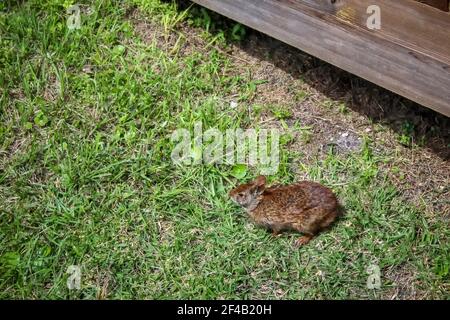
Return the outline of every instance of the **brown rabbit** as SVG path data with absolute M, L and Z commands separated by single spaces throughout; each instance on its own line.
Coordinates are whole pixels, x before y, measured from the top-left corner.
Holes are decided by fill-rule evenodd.
M 273 231 L 273 235 L 277 235 L 283 230 L 296 230 L 305 235 L 296 240 L 296 244 L 300 246 L 308 243 L 318 232 L 327 227 L 336 219 L 339 211 L 339 204 L 337 198 L 330 189 L 314 182 L 304 181 L 296 184 L 285 186 L 277 186 L 266 189 L 266 178 L 260 175 L 257 179 L 249 183 L 241 185 L 229 192 L 229 196 L 238 204 L 245 208 L 253 221 L 258 225 L 266 227 Z

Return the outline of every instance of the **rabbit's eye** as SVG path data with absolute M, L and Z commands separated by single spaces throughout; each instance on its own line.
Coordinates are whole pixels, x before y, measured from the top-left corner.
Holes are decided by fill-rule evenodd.
M 243 193 L 239 193 L 238 196 L 243 197 L 246 195 Z

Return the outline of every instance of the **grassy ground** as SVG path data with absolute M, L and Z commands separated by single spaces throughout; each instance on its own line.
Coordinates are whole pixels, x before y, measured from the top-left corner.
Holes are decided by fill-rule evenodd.
M 450 252 L 448 221 L 441 213 L 427 214 L 420 205 L 406 201 L 402 191 L 383 168 L 396 161 L 395 153 L 377 151 L 372 138 L 366 135 L 361 150 L 345 154 L 329 152 L 303 161 L 303 151 L 293 147 L 300 140 L 307 144 L 314 134 L 299 121 L 292 125 L 285 119 L 291 116 L 284 106 L 255 105 L 254 101 L 262 82 L 256 81 L 250 73 L 235 67 L 227 49 L 232 41 L 245 40 L 243 27 L 225 26 L 224 32 L 208 32 L 214 22 L 209 14 L 196 7 L 189 12 L 177 9 L 175 4 L 151 0 L 82 2 L 82 29 L 69 31 L 66 26 L 66 9 L 73 1 L 33 0 L 24 2 L 7 1 L 0 4 L 0 298 L 281 298 L 288 299 L 311 298 L 449 298 Z M 195 121 L 202 121 L 204 128 L 264 128 L 267 113 L 283 131 L 280 170 L 269 180 L 285 184 L 304 176 L 322 182 L 335 190 L 347 210 L 346 215 L 331 229 L 300 250 L 294 247 L 295 234 L 286 234 L 275 240 L 264 230 L 252 226 L 240 209 L 234 206 L 226 196 L 231 187 L 256 175 L 258 168 L 248 168 L 244 179 L 233 178 L 233 167 L 223 165 L 182 167 L 173 165 L 170 156 L 173 146 L 169 135 L 178 128 L 192 129 Z M 66 285 L 68 265 L 82 266 L 82 289 L 70 291 Z M 381 267 L 381 289 L 367 289 L 368 268 L 372 263 Z M 199 44 L 183 49 L 184 40 L 194 37 Z M 297 96 L 304 101 L 309 93 L 298 89 Z M 143 22 L 148 23 L 145 35 L 139 32 Z M 183 31 L 186 26 L 197 32 L 191 35 Z M 322 108 L 333 107 L 332 101 L 322 104 Z M 238 102 L 237 108 L 230 108 L 230 101 Z

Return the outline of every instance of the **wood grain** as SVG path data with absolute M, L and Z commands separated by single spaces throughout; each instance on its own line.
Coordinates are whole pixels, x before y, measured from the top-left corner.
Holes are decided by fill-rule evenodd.
M 450 117 L 450 15 L 446 13 L 412 0 L 269 0 L 192 0 L 197 3 L 266 34 L 276 38 L 328 62 L 428 107 L 444 114 Z M 381 30 L 368 30 L 366 23 L 368 16 L 367 7 L 374 4 L 381 8 Z

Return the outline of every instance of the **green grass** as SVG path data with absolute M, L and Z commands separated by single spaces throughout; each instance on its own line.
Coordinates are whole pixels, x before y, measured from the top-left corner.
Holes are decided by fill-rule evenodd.
M 390 158 L 373 152 L 373 143 L 367 138 L 362 152 L 345 156 L 330 155 L 312 163 L 302 163 L 301 154 L 289 148 L 291 139 L 282 139 L 280 171 L 270 181 L 285 183 L 295 181 L 292 165 L 300 161 L 301 171 L 333 188 L 346 207 L 346 215 L 329 231 L 322 234 L 309 245 L 300 249 L 293 247 L 296 234 L 286 234 L 275 240 L 264 230 L 252 226 L 240 209 L 234 206 L 226 196 L 231 187 L 256 175 L 256 168 L 251 168 L 243 180 L 233 179 L 233 168 L 225 165 L 181 167 L 173 165 L 170 156 L 173 146 L 169 135 L 178 128 L 192 129 L 195 121 L 201 121 L 204 128 L 260 128 L 248 110 L 257 84 L 246 74 L 236 74 L 228 57 L 214 46 L 182 55 L 162 47 L 155 41 L 149 43 L 140 38 L 127 16 L 134 4 L 165 32 L 172 32 L 182 20 L 200 26 L 199 33 L 210 42 L 218 33 L 209 33 L 204 24 L 212 24 L 203 11 L 190 15 L 178 10 L 173 3 L 162 3 L 157 0 L 137 0 L 122 4 L 117 1 L 92 1 L 92 14 L 82 16 L 82 29 L 70 31 L 66 28 L 66 9 L 73 1 L 33 0 L 20 4 L 8 0 L 0 5 L 0 298 L 38 298 L 49 299 L 72 298 L 286 298 L 390 298 L 396 284 L 414 285 L 420 296 L 448 299 L 450 251 L 448 221 L 424 215 L 421 209 L 405 202 L 380 168 Z M 66 286 L 68 265 L 82 266 L 82 290 L 69 291 Z M 378 263 L 382 272 L 381 290 L 367 290 L 367 266 Z M 245 29 L 239 26 L 224 30 L 241 41 Z M 239 97 L 238 108 L 229 108 L 229 97 Z M 280 120 L 290 114 L 288 110 L 280 109 Z M 227 45 L 227 36 L 219 45 Z M 286 137 L 293 134 L 287 127 Z

